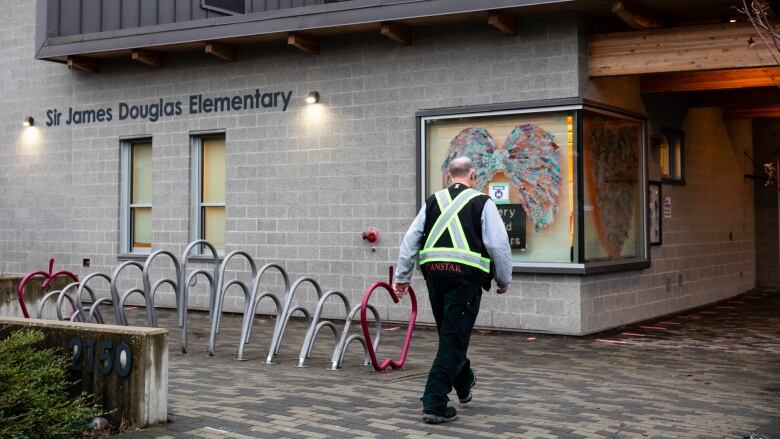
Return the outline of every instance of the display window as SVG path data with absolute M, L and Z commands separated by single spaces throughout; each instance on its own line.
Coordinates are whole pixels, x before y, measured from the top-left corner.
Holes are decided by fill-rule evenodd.
M 640 257 L 645 239 L 642 226 L 643 196 L 645 186 L 641 164 L 643 128 L 640 122 L 591 111 L 585 111 L 583 119 L 584 204 L 583 208 L 584 234 L 584 254 L 586 262 L 624 259 Z
M 512 250 L 515 271 L 584 273 L 592 271 L 604 271 L 606 266 L 646 262 L 646 234 L 642 232 L 646 214 L 644 208 L 644 121 L 634 117 L 622 117 L 612 112 L 592 110 L 581 104 L 532 108 L 502 108 L 478 107 L 453 110 L 431 110 L 418 113 L 420 153 L 420 201 L 448 185 L 446 170 L 452 158 L 465 155 L 471 158 L 477 171 L 476 189 L 490 196 L 495 203 L 504 222 Z

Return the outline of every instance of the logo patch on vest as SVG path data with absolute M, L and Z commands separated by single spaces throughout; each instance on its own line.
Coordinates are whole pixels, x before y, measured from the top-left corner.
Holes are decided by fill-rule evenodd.
M 445 262 L 430 262 L 424 265 L 427 274 L 434 272 L 444 272 L 461 273 L 462 268 L 460 264 Z

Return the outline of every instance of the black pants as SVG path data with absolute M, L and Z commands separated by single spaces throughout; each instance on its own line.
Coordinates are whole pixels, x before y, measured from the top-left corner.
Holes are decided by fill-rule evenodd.
M 424 393 L 422 397 L 423 410 L 439 413 L 445 409 L 449 400 L 447 395 L 454 387 L 459 397 L 467 396 L 474 376 L 470 366 L 470 362 L 466 355 L 472 330 L 479 311 L 482 290 L 478 281 L 456 276 L 429 276 L 426 282 L 433 314 L 437 325 L 439 340 L 437 353 L 430 370 Z

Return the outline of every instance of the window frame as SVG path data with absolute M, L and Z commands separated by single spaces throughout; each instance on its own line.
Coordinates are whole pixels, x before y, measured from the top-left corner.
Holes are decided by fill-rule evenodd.
M 132 244 L 133 225 L 132 218 L 132 210 L 135 208 L 149 208 L 153 211 L 153 203 L 145 204 L 132 204 L 131 196 L 132 188 L 132 154 L 133 146 L 137 144 L 150 144 L 152 149 L 152 155 L 154 150 L 153 140 L 151 136 L 135 136 L 133 137 L 120 139 L 120 188 L 119 221 L 119 256 L 134 256 L 145 257 L 152 253 L 152 242 L 148 248 L 140 247 L 135 249 Z
M 205 239 L 204 220 L 204 216 L 203 212 L 205 207 L 224 207 L 227 215 L 227 207 L 226 198 L 224 203 L 202 203 L 203 187 L 203 141 L 207 139 L 221 138 L 225 143 L 225 159 L 227 162 L 227 140 L 225 130 L 209 130 L 209 131 L 190 132 L 191 163 L 190 167 L 191 177 L 191 187 L 190 191 L 191 195 L 190 208 L 190 241 Z M 205 246 L 201 245 L 196 250 L 195 256 L 211 256 L 206 251 Z M 224 256 L 225 252 L 225 248 L 217 248 L 218 256 Z M 227 241 L 224 246 L 227 247 Z
M 654 146 L 658 151 L 659 164 L 658 164 L 661 183 L 668 185 L 678 185 L 683 186 L 686 184 L 685 175 L 685 133 L 682 129 L 677 129 L 661 125 L 659 138 L 655 139 L 656 144 Z M 679 148 L 679 163 L 680 173 L 679 177 L 671 175 L 664 175 L 660 169 L 661 163 L 661 147 L 665 137 L 669 143 L 667 153 L 667 162 L 669 163 L 670 171 L 672 170 L 672 157 L 676 155 L 676 149 Z M 679 142 L 674 144 L 668 141 L 675 138 Z
M 635 121 L 641 124 L 639 163 L 640 206 L 647 206 L 647 151 L 648 139 L 647 118 L 640 114 L 579 98 L 572 99 L 556 99 L 515 103 L 495 104 L 423 110 L 416 112 L 417 176 L 416 206 L 419 211 L 426 198 L 427 177 L 426 172 L 427 149 L 426 142 L 427 131 L 426 122 L 438 120 L 471 117 L 485 117 L 535 113 L 543 113 L 565 111 L 574 111 L 576 119 L 575 123 L 574 140 L 576 150 L 575 177 L 576 241 L 575 262 L 513 262 L 513 273 L 561 274 L 592 274 L 649 268 L 650 260 L 647 208 L 640 208 L 640 228 L 643 245 L 639 256 L 609 261 L 599 261 L 585 262 L 584 247 L 584 171 L 583 112 L 588 111 Z

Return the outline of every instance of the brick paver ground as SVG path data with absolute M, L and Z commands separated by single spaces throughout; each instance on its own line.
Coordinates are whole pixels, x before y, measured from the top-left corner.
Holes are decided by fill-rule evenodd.
M 360 345 L 353 344 L 342 371 L 326 371 L 334 339 L 323 331 L 306 369 L 295 367 L 305 328 L 304 321 L 292 321 L 275 365 L 263 364 L 274 320 L 258 318 L 249 351 L 249 361 L 234 360 L 240 317 L 226 314 L 218 341 L 218 356 L 206 357 L 207 331 L 206 314 L 191 314 L 190 354 L 178 354 L 178 331 L 170 331 L 169 424 L 122 435 L 127 438 L 247 438 L 348 438 L 359 437 L 406 438 L 724 438 L 759 437 L 780 438 L 780 293 L 751 292 L 734 299 L 691 312 L 588 337 L 570 337 L 522 334 L 474 334 L 470 354 L 479 379 L 471 404 L 459 405 L 453 393 L 460 420 L 440 426 L 422 424 L 419 398 L 436 344 L 434 331 L 417 330 L 406 369 L 380 374 L 360 365 Z M 403 328 L 385 331 L 380 352 L 387 354 L 400 345 Z M 174 329 L 173 313 L 162 312 L 161 325 Z

